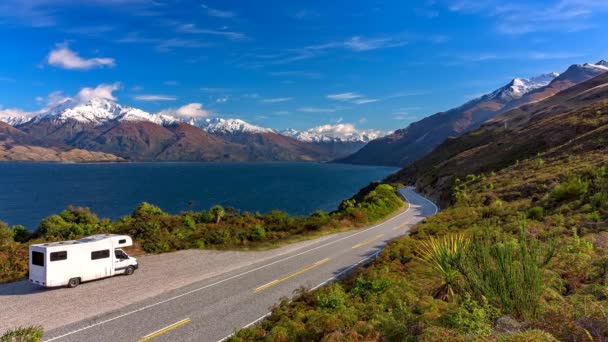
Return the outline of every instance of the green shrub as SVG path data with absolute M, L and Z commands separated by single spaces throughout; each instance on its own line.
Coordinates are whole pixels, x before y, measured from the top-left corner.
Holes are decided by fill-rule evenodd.
M 6 223 L 0 221 L 0 250 L 2 246 L 5 246 L 14 241 L 13 238 L 13 234 Z
M 499 306 L 504 312 L 521 317 L 535 317 L 538 313 L 539 302 L 545 288 L 545 284 L 543 280 L 543 270 L 553 256 L 555 250 L 551 247 L 543 246 L 533 241 L 527 241 L 524 228 L 522 226 L 518 240 L 506 239 L 496 235 L 492 236 L 486 232 L 482 235 L 475 236 L 459 268 L 466 280 L 467 289 L 478 298 L 486 298 L 495 305 Z
M 4 333 L 0 338 L 0 342 L 36 342 L 41 341 L 43 333 L 42 328 L 37 326 L 31 326 L 29 327 L 22 327 L 9 330 Z
M 527 217 L 530 219 L 540 221 L 544 216 L 544 208 L 536 206 L 528 210 Z
M 465 297 L 463 301 L 459 303 L 446 312 L 441 316 L 440 321 L 444 326 L 458 330 L 463 333 L 468 335 L 485 336 L 489 335 L 492 331 L 493 322 L 499 317 L 500 311 L 493 307 L 484 299 L 481 305 L 477 302 L 469 297 Z
M 92 213 L 89 208 L 85 208 L 69 206 L 59 214 L 50 216 L 43 220 L 34 234 L 35 237 L 42 237 L 53 240 L 66 240 L 78 238 L 87 235 L 91 235 L 99 233 L 102 229 L 100 222 L 96 215 Z
M 579 177 L 573 177 L 564 182 L 559 184 L 551 191 L 550 196 L 552 199 L 558 202 L 569 200 L 576 200 L 580 198 L 587 193 L 589 186 L 588 182 Z
M 512 334 L 508 334 L 498 335 L 497 341 L 501 342 L 559 342 L 556 338 L 548 332 L 541 330 L 532 329 Z
M 265 228 L 261 225 L 260 224 L 256 224 L 249 235 L 249 239 L 253 241 L 261 241 L 266 239 L 266 232 Z
M 13 240 L 17 242 L 24 243 L 28 241 L 30 237 L 30 233 L 29 232 L 24 226 L 20 225 L 16 225 L 10 228 L 13 236 Z
M 370 279 L 362 277 L 357 277 L 355 285 L 352 291 L 353 294 L 359 296 L 364 299 L 368 296 L 372 294 L 378 294 L 383 292 L 389 288 L 392 284 L 391 280 L 387 279 Z
M 601 216 L 600 215 L 596 210 L 588 215 L 589 220 L 596 223 L 600 221 L 601 220 Z
M 337 284 L 333 284 L 327 288 L 317 292 L 315 299 L 315 304 L 321 308 L 336 309 L 344 307 L 347 300 L 347 296 L 343 289 L 341 285 Z
M 590 203 L 595 211 L 606 207 L 608 203 L 608 192 L 603 191 L 601 192 L 596 193 L 591 197 L 590 202 Z

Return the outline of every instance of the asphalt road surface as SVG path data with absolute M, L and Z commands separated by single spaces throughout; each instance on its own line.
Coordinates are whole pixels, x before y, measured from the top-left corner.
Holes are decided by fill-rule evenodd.
M 342 233 L 319 239 L 288 253 L 261 261 L 184 286 L 94 317 L 88 318 L 45 332 L 43 341 L 222 341 L 237 329 L 254 324 L 268 315 L 271 307 L 283 297 L 293 297 L 294 290 L 304 287 L 311 289 L 316 288 L 334 280 L 360 264 L 374 257 L 390 240 L 407 233 L 411 227 L 426 217 L 435 214 L 438 210 L 435 204 L 408 188 L 399 190 L 409 203 L 407 210 L 380 224 L 361 230 Z M 121 287 L 107 289 L 121 293 Z M 147 272 L 144 268 L 137 272 Z M 80 286 L 85 288 L 87 283 Z

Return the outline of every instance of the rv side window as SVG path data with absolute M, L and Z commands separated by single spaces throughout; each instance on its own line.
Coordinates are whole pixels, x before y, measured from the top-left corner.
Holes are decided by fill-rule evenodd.
M 32 264 L 35 265 L 40 266 L 44 266 L 44 254 L 41 252 L 33 251 L 32 254 Z
M 120 239 L 119 242 L 119 244 L 123 244 L 126 243 L 126 239 Z
M 101 250 L 99 251 L 95 251 L 91 252 L 91 260 L 96 260 L 100 259 L 109 258 L 110 256 L 110 250 Z
M 50 253 L 50 260 L 51 262 L 56 261 L 66 260 L 67 258 L 67 251 L 60 251 L 58 252 L 54 252 Z

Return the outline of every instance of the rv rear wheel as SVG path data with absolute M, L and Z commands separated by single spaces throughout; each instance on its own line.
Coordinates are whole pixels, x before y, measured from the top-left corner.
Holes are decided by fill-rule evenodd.
M 74 288 L 78 286 L 80 282 L 80 278 L 71 278 L 68 282 L 67 288 Z
M 125 271 L 125 275 L 132 275 L 134 273 L 135 269 L 133 266 L 128 266 Z

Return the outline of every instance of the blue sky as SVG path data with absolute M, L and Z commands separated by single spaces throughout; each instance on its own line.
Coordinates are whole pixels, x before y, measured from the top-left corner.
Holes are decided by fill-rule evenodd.
M 303 128 L 340 122 L 355 124 L 358 128 L 392 130 L 439 111 L 448 109 L 507 83 L 512 78 L 533 76 L 540 73 L 563 70 L 573 63 L 594 62 L 608 57 L 606 41 L 608 2 L 592 0 L 501 1 L 497 0 L 345 1 L 262 1 L 90 0 L 84 5 L 75 0 L 3 0 L 0 4 L 0 35 L 4 48 L 0 58 L 0 110 L 36 111 L 65 96 L 75 96 L 84 88 L 96 89 L 124 104 L 154 112 L 186 106 L 197 109 L 192 114 L 242 118 L 253 123 L 274 128 Z

